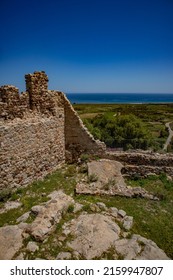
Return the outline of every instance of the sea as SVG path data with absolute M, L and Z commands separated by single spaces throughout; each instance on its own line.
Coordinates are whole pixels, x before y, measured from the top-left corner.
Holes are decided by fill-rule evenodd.
M 127 93 L 69 93 L 67 94 L 66 94 L 68 98 L 72 104 L 158 104 L 173 103 L 173 93 L 157 93 Z

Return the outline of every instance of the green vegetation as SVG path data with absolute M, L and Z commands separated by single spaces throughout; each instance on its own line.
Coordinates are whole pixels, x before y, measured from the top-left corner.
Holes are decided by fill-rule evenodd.
M 150 134 L 141 120 L 134 115 L 130 114 L 131 115 L 122 115 L 114 117 L 105 115 L 99 115 L 90 120 L 84 122 L 96 139 L 97 138 L 105 143 L 108 147 L 115 148 L 119 147 L 125 150 L 130 149 L 146 149 L 152 145 L 152 139 Z
M 127 180 L 127 184 L 132 186 L 139 186 L 145 188 L 146 190 L 155 194 L 160 198 L 160 201 L 156 201 L 139 198 L 130 198 L 114 196 L 109 196 L 75 195 L 74 190 L 77 178 L 84 175 L 80 173 L 77 174 L 77 169 L 75 165 L 64 165 L 61 169 L 46 177 L 45 180 L 37 182 L 25 188 L 19 190 L 12 194 L 10 199 L 12 200 L 16 199 L 22 203 L 22 207 L 0 214 L 0 226 L 8 224 L 15 224 L 18 217 L 30 210 L 32 206 L 40 204 L 49 199 L 47 195 L 55 190 L 63 189 L 66 194 L 72 195 L 75 201 L 83 204 L 83 207 L 81 211 L 87 211 L 88 213 L 92 213 L 93 209 L 90 205 L 97 202 L 102 202 L 106 204 L 107 207 L 116 207 L 125 210 L 128 216 L 134 216 L 134 224 L 131 233 L 139 234 L 154 241 L 159 247 L 163 249 L 168 256 L 173 259 L 173 181 L 169 180 L 165 174 L 162 174 L 158 176 L 150 176 L 146 179 L 136 178 Z M 41 258 L 50 259 L 56 257 L 62 247 L 58 245 L 60 241 L 58 239 L 61 235 L 63 224 L 78 216 L 81 212 L 74 214 L 74 206 L 70 205 L 66 214 L 57 226 L 57 230 L 49 236 L 48 240 L 44 243 L 39 243 L 40 251 L 33 253 L 28 253 L 28 259 Z M 63 250 L 68 252 L 69 248 L 64 244 Z M 32 216 L 28 222 L 32 222 L 33 218 Z M 109 180 L 108 184 L 113 184 L 113 182 Z M 110 259 L 113 253 L 113 252 L 110 251 Z M 1 202 L 2 207 L 5 202 Z
M 100 197 L 87 195 L 88 196 L 78 195 L 77 199 L 81 204 L 85 198 L 86 203 L 95 203 L 100 201 L 104 203 L 109 207 L 114 207 L 125 210 L 128 215 L 134 217 L 134 224 L 132 229 L 132 233 L 139 234 L 145 237 L 154 241 L 159 247 L 163 249 L 170 258 L 173 259 L 173 204 L 173 182 L 168 179 L 164 173 L 159 176 L 150 176 L 145 179 L 128 179 L 127 184 L 132 186 L 140 186 L 153 193 L 160 197 L 160 201 L 156 201 L 140 198 L 133 198 L 104 196 Z
M 15 224 L 18 217 L 30 210 L 33 206 L 49 200 L 47 195 L 55 190 L 63 189 L 67 195 L 73 194 L 75 185 L 76 167 L 75 165 L 65 165 L 62 170 L 58 170 L 52 174 L 47 176 L 43 181 L 38 181 L 30 185 L 25 188 L 19 189 L 13 193 L 10 197 L 8 196 L 9 200 L 19 200 L 23 205 L 19 208 L 10 210 L 7 212 L 0 214 L 0 226 L 7 224 Z M 1 201 L 0 207 L 2 207 L 4 203 Z M 2 191 L 3 197 L 4 195 L 4 191 Z
M 94 173 L 88 176 L 88 183 L 90 183 L 98 181 L 98 176 Z
M 106 142 L 107 146 L 112 147 L 121 147 L 125 149 L 134 148 L 134 149 L 139 148 L 146 149 L 150 148 L 155 151 L 162 150 L 165 142 L 168 136 L 168 130 L 165 126 L 166 122 L 171 122 L 173 119 L 173 104 L 86 104 L 77 104 L 73 105 L 76 111 L 77 111 L 87 127 L 94 136 L 96 138 Z M 126 121 L 126 125 L 124 128 L 121 124 Z M 171 147 L 169 147 L 169 151 L 173 152 L 172 151 Z M 124 129 L 124 132 L 121 131 Z

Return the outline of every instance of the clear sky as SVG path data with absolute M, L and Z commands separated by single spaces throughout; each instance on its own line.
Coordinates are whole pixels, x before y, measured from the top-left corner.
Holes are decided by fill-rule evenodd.
M 45 70 L 49 77 L 49 88 L 61 90 L 65 92 L 115 92 L 173 93 L 173 0 L 27 0 L 0 0 L 0 34 L 1 38 L 0 49 L 0 85 L 7 84 L 12 84 L 25 91 L 24 75 L 34 71 Z

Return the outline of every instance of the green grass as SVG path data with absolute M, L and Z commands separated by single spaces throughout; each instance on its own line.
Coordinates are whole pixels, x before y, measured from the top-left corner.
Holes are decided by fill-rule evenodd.
M 145 179 L 136 178 L 132 179 L 128 179 L 128 185 L 135 186 L 139 186 L 144 188 L 148 191 L 154 193 L 160 197 L 161 201 L 156 201 L 139 198 L 129 198 L 114 196 L 110 196 L 74 195 L 74 190 L 76 183 L 76 165 L 65 165 L 63 168 L 46 177 L 44 181 L 40 181 L 17 191 L 12 196 L 13 200 L 15 198 L 22 202 L 23 206 L 17 209 L 14 209 L 0 215 L 0 226 L 8 224 L 15 224 L 18 217 L 24 213 L 30 210 L 32 206 L 37 205 L 48 199 L 46 195 L 55 190 L 63 189 L 66 194 L 72 195 L 75 201 L 83 204 L 84 206 L 82 210 L 92 214 L 92 210 L 90 206 L 91 203 L 101 202 L 105 203 L 107 207 L 114 207 L 125 210 L 128 215 L 134 217 L 134 224 L 132 228 L 131 233 L 139 234 L 154 241 L 159 247 L 163 249 L 168 256 L 173 260 L 173 181 L 168 180 L 165 174 L 162 174 L 158 176 L 150 176 Z M 28 254 L 28 259 L 41 258 L 52 259 L 56 257 L 59 252 L 63 250 L 68 251 L 68 249 L 65 245 L 65 241 L 60 248 L 58 245 L 58 236 L 60 236 L 62 232 L 62 227 L 64 223 L 78 216 L 80 213 L 73 214 L 74 206 L 70 205 L 67 212 L 63 217 L 57 227 L 56 231 L 48 239 L 45 243 L 39 243 L 40 251 L 33 254 Z M 112 252 L 110 252 L 110 259 Z
M 134 216 L 134 224 L 132 229 L 132 233 L 139 234 L 144 237 L 153 240 L 160 248 L 164 250 L 167 255 L 173 260 L 173 181 L 168 180 L 165 174 L 161 174 L 160 176 L 150 176 L 145 179 L 128 180 L 128 185 L 135 186 L 139 186 L 144 188 L 148 191 L 156 194 L 161 197 L 161 201 L 156 201 L 140 198 L 130 198 L 122 197 L 114 196 L 116 197 L 104 196 L 79 195 L 75 198 L 82 204 L 85 199 L 85 204 L 86 212 L 89 208 L 89 203 L 95 203 L 100 201 L 106 204 L 107 207 L 114 207 L 125 210 L 128 216 Z
M 75 183 L 76 170 L 76 166 L 72 165 L 67 165 L 69 166 L 65 166 L 60 170 L 58 170 L 52 174 L 48 176 L 43 180 L 42 181 L 38 181 L 32 184 L 25 188 L 20 189 L 15 192 L 11 195 L 10 200 L 17 200 L 21 202 L 22 203 L 22 207 L 15 209 L 9 211 L 4 213 L 0 214 L 0 226 L 2 226 L 6 224 L 15 224 L 17 218 L 28 211 L 34 206 L 49 200 L 50 199 L 46 196 L 55 190 L 58 190 L 63 189 L 66 194 L 70 195 L 74 191 Z M 5 202 L 5 200 L 3 204 L 1 201 L 1 206 L 2 208 Z

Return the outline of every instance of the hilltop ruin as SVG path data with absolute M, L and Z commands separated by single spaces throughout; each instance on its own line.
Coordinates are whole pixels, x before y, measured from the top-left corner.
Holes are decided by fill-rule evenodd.
M 36 180 L 43 178 L 48 174 L 56 170 L 59 165 L 65 162 L 74 162 L 79 158 L 81 154 L 93 154 L 105 158 L 121 162 L 123 164 L 122 173 L 132 176 L 136 174 L 142 176 L 146 176 L 151 173 L 158 174 L 164 172 L 173 178 L 173 154 L 161 154 L 149 152 L 108 152 L 104 143 L 94 139 L 85 126 L 63 92 L 52 90 L 48 90 L 48 77 L 44 71 L 25 75 L 26 87 L 26 92 L 20 93 L 17 87 L 7 85 L 0 87 L 0 143 L 1 147 L 0 154 L 0 190 L 16 188 L 27 185 Z
M 18 88 L 9 85 L 0 87 L 0 141 L 1 145 L 0 160 L 1 166 L 0 189 L 9 188 L 16 188 L 30 183 L 41 178 L 55 170 L 58 166 L 66 160 L 71 161 L 75 160 L 81 153 L 102 154 L 105 149 L 105 144 L 95 140 L 85 127 L 63 92 L 48 90 L 48 76 L 43 71 L 25 75 L 26 87 L 26 91 L 20 94 Z

